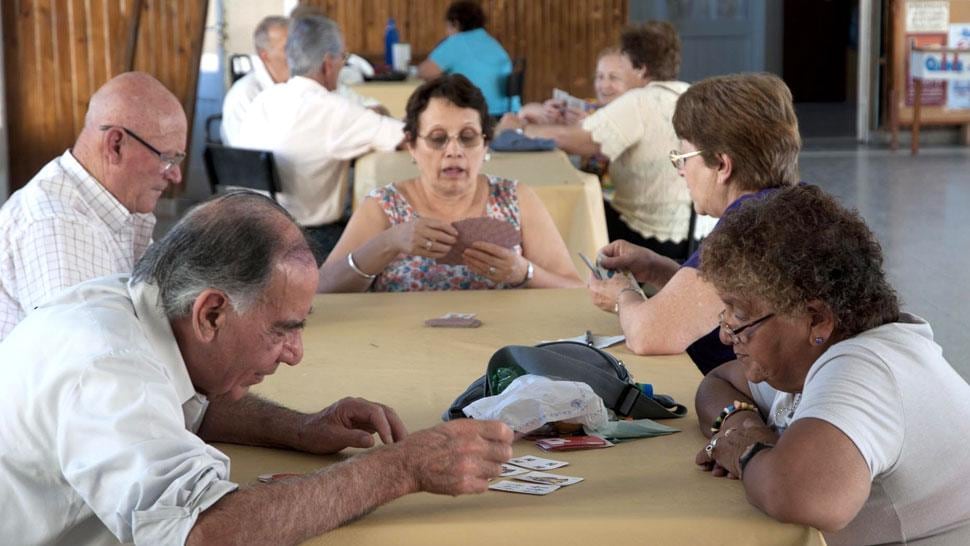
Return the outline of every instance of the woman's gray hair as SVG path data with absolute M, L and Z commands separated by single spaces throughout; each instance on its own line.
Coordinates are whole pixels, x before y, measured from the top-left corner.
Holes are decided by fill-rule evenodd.
M 290 23 L 285 50 L 288 64 L 292 76 L 305 75 L 319 68 L 328 54 L 332 56 L 339 56 L 343 48 L 343 41 L 339 28 L 335 22 L 328 18 L 316 15 L 308 15 L 295 18 Z
M 198 295 L 207 288 L 224 291 L 236 313 L 245 313 L 268 288 L 276 262 L 294 255 L 307 256 L 309 261 L 313 260 L 305 233 L 298 242 L 286 236 L 286 222 L 299 228 L 289 213 L 273 200 L 254 192 L 236 191 L 212 199 L 192 209 L 159 241 L 155 242 L 135 265 L 132 277 L 134 283 L 146 282 L 157 286 L 166 317 L 172 320 L 188 316 Z

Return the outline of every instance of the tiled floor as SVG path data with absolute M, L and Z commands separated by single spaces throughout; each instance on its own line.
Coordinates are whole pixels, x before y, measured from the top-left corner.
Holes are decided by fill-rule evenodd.
M 885 150 L 805 151 L 801 160 L 802 180 L 817 184 L 859 210 L 882 243 L 886 259 L 885 267 L 907 310 L 926 318 L 932 326 L 947 358 L 965 379 L 970 379 L 970 148 L 947 148 L 943 149 L 923 149 L 915 159 L 907 150 L 894 153 Z
M 804 151 L 801 160 L 802 180 L 817 184 L 859 210 L 881 241 L 886 258 L 886 269 L 904 304 L 904 308 L 925 318 L 931 323 L 947 358 L 965 379 L 970 380 L 970 148 L 924 148 L 918 157 L 911 157 L 907 149 L 896 152 L 859 148 L 850 145 L 836 151 Z M 173 218 L 160 217 L 156 237 L 161 236 L 174 222 Z

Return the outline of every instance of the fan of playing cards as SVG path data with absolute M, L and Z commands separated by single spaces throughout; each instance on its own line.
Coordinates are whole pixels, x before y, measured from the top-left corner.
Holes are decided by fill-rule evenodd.
M 437 263 L 449 265 L 460 265 L 464 263 L 463 258 L 464 251 L 475 242 L 483 241 L 510 249 L 521 243 L 521 233 L 513 225 L 506 221 L 485 217 L 479 217 L 457 221 L 452 223 L 458 232 L 457 241 L 446 255 L 437 259 Z

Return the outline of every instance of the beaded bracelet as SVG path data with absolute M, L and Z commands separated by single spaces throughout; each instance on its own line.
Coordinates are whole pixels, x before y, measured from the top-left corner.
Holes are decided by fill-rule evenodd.
M 755 405 L 748 402 L 735 400 L 721 411 L 718 417 L 714 421 L 710 429 L 713 434 L 719 432 L 724 421 L 730 416 L 739 411 L 758 411 Z

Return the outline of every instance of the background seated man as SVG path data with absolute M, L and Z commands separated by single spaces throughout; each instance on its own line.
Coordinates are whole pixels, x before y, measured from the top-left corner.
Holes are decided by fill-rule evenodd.
M 512 431 L 499 422 L 463 420 L 409 435 L 393 409 L 361 399 L 346 398 L 316 414 L 300 414 L 247 394 L 248 388 L 274 372 L 281 362 L 293 366 L 303 358 L 301 334 L 317 285 L 317 267 L 304 235 L 285 210 L 259 194 L 240 192 L 221 196 L 191 211 L 137 263 L 131 280 L 121 275 L 88 281 L 48 302 L 24 320 L 0 346 L 0 360 L 8 368 L 0 389 L 0 535 L 25 543 L 89 544 L 118 541 L 140 544 L 208 544 L 217 539 L 231 543 L 294 544 L 335 527 L 397 497 L 419 490 L 454 495 L 483 491 L 511 454 Z M 229 480 L 229 460 L 206 442 L 229 442 L 294 448 L 315 453 L 332 453 L 347 447 L 372 447 L 375 431 L 386 445 L 312 474 L 273 483 L 241 487 Z
M 274 151 L 281 180 L 280 201 L 307 230 L 315 242 L 321 259 L 333 248 L 343 231 L 348 192 L 347 174 L 350 160 L 373 150 L 392 150 L 403 141 L 403 123 L 369 110 L 333 92 L 337 87 L 337 78 L 344 61 L 345 52 L 340 32 L 335 22 L 320 16 L 310 15 L 296 18 L 292 22 L 286 44 L 287 60 L 292 77 L 284 84 L 275 86 L 261 93 L 251 106 L 243 124 L 239 147 Z
M 151 242 L 155 218 L 152 212 L 163 191 L 182 180 L 180 166 L 185 157 L 187 122 L 180 102 L 160 82 L 145 73 L 124 73 L 107 82 L 91 97 L 83 128 L 72 148 L 46 165 L 29 183 L 9 197 L 0 212 L 0 341 L 35 307 L 63 289 L 92 278 L 113 273 L 129 272 Z

